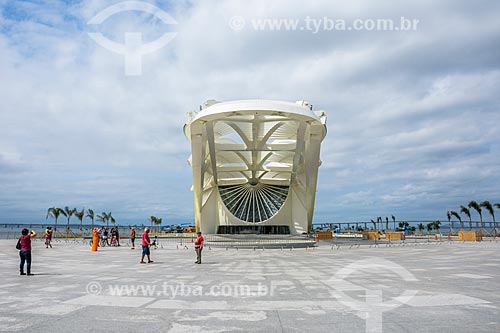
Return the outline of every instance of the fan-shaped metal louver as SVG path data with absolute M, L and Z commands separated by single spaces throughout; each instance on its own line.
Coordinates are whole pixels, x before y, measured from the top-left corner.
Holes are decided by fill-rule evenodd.
M 224 186 L 219 186 L 219 192 L 224 203 L 228 209 L 233 215 L 241 220 L 249 222 L 261 222 L 267 220 L 276 214 L 286 200 L 289 190 L 289 186 L 282 186 L 259 183 L 255 184 L 245 183 L 247 184 Z

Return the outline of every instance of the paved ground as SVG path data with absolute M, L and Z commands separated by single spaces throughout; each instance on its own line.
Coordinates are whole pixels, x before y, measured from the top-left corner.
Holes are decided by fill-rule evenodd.
M 498 332 L 500 328 L 500 242 L 438 244 L 368 248 L 332 247 L 324 242 L 316 250 L 247 250 L 205 249 L 203 265 L 194 265 L 194 250 L 172 245 L 153 251 L 153 264 L 139 265 L 139 250 L 133 251 L 126 247 L 108 248 L 92 253 L 88 245 L 77 243 L 56 243 L 53 249 L 45 249 L 42 242 L 35 242 L 33 253 L 33 276 L 18 276 L 18 257 L 14 241 L 2 240 L 0 244 L 0 331 L 87 332 L 91 329 L 110 332 L 156 331 L 161 332 L 224 332 L 247 331 L 282 332 L 377 332 Z

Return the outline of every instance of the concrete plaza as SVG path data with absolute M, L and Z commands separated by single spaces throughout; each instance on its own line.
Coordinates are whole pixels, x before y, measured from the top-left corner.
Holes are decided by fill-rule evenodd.
M 88 332 L 92 331 L 121 332 L 156 331 L 161 332 L 235 332 L 240 331 L 275 332 L 500 332 L 500 242 L 466 243 L 427 243 L 371 247 L 342 245 L 338 247 L 325 242 L 315 249 L 269 250 L 205 248 L 201 265 L 194 264 L 195 254 L 191 244 L 179 246 L 171 243 L 152 251 L 152 264 L 139 264 L 140 250 L 127 247 L 103 248 L 94 254 L 83 241 L 55 242 L 53 249 L 46 249 L 42 241 L 34 241 L 32 276 L 19 276 L 19 259 L 14 240 L 1 240 L 0 245 L 0 331 Z

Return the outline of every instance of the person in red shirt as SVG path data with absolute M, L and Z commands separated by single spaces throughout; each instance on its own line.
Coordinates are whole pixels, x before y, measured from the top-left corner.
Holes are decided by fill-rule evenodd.
M 197 261 L 194 263 L 198 264 L 201 264 L 201 255 L 203 247 L 204 239 L 201 232 L 199 230 L 197 233 L 197 237 L 194 244 L 197 257 Z
M 33 275 L 35 275 L 31 273 L 31 238 L 36 237 L 36 233 L 33 229 L 30 233 L 28 229 L 23 228 L 21 237 L 19 238 L 20 248 L 19 254 L 21 259 L 20 264 L 20 275 Z M 24 265 L 26 261 L 27 269 L 27 274 L 24 271 Z
M 142 264 L 146 263 L 144 262 L 144 258 L 146 255 L 148 259 L 148 263 L 152 263 L 153 262 L 150 258 L 150 249 L 151 241 L 150 243 L 149 233 L 150 229 L 147 227 L 146 227 L 144 232 L 142 235 L 142 255 L 140 263 Z

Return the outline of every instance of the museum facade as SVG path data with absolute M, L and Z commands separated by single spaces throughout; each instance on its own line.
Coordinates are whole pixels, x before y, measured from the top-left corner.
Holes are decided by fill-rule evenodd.
M 196 228 L 204 233 L 233 234 L 249 233 L 268 234 L 301 234 L 311 231 L 320 158 L 320 145 L 326 134 L 326 114 L 322 111 L 313 111 L 312 105 L 304 101 L 294 103 L 278 101 L 260 100 L 243 100 L 224 102 L 210 100 L 201 105 L 199 111 L 189 113 L 184 128 L 184 133 L 191 144 L 192 154 L 188 160 L 193 172 L 194 213 Z

